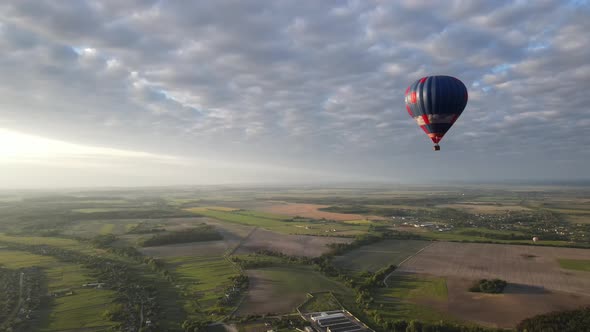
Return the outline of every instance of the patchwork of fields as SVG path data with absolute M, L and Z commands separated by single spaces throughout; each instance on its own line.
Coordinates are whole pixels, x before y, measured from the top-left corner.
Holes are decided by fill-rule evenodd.
M 365 219 L 365 216 L 357 214 L 349 214 L 328 212 L 319 210 L 319 209 L 328 207 L 328 205 L 308 204 L 278 202 L 260 209 L 261 211 L 290 216 L 298 216 L 317 219 L 321 219 L 324 218 L 329 220 L 344 221 Z
M 292 216 L 281 215 L 255 211 L 241 210 L 228 211 L 227 209 L 222 209 L 210 207 L 201 207 L 197 208 L 191 208 L 186 210 L 193 213 L 223 221 L 245 225 L 259 227 L 280 233 L 287 234 L 313 235 L 332 236 L 352 236 L 364 233 L 368 230 L 368 224 L 349 224 L 341 222 L 317 221 L 313 221 L 308 219 L 302 220 L 294 220 Z M 360 218 L 353 218 L 349 220 L 356 220 Z
M 328 310 L 343 305 L 352 311 L 357 310 L 361 319 L 376 325 L 378 320 L 406 320 L 472 322 L 489 326 L 512 327 L 522 319 L 539 313 L 570 308 L 590 302 L 590 250 L 531 246 L 439 242 L 391 239 L 363 246 L 327 260 L 308 260 L 328 253 L 330 243 L 350 243 L 359 235 L 369 232 L 389 237 L 398 234 L 390 230 L 417 232 L 424 239 L 443 241 L 495 241 L 499 242 L 530 241 L 530 234 L 538 234 L 543 245 L 584 245 L 588 236 L 584 232 L 590 213 L 586 192 L 554 192 L 550 195 L 536 189 L 520 191 L 465 188 L 418 188 L 397 190 L 381 188 L 252 189 L 211 187 L 168 192 L 164 190 L 111 192 L 94 197 L 88 193 L 7 198 L 2 203 L 3 210 L 13 214 L 0 216 L 0 240 L 14 244 L 43 245 L 115 260 L 129 266 L 134 280 L 142 279 L 157 289 L 158 313 L 151 317 L 164 329 L 179 329 L 185 320 L 221 321 L 239 304 L 236 314 L 239 318 L 252 314 L 291 313 L 308 298 L 308 293 L 317 292 L 302 310 Z M 102 331 L 112 324 L 102 315 L 115 299 L 115 291 L 79 287 L 84 283 L 96 280 L 91 271 L 79 265 L 64 263 L 52 258 L 0 247 L 0 264 L 8 268 L 40 266 L 47 278 L 46 293 L 73 289 L 73 295 L 52 298 L 35 323 L 38 331 Z M 204 242 L 180 243 L 139 248 L 141 242 L 158 234 L 181 233 L 204 223 L 212 226 L 224 239 Z M 374 272 L 391 264 L 400 266 L 388 279 L 388 287 L 372 287 L 363 294 L 343 283 L 375 282 L 365 271 Z M 510 282 L 504 294 L 471 293 L 466 290 L 478 278 L 501 278 Z M 577 239 L 553 236 L 553 225 L 545 236 L 536 233 L 538 225 L 546 222 L 556 225 L 555 234 L 580 234 Z M 235 279 L 241 272 L 249 276 L 249 288 L 234 289 Z M 414 227 L 416 223 L 435 223 L 449 228 L 440 232 L 433 227 Z M 277 255 L 251 254 L 265 250 L 306 258 L 295 259 Z M 268 330 L 262 321 L 247 323 L 249 330 Z M 337 268 L 338 277 L 328 277 L 317 270 L 334 271 L 331 265 Z M 235 297 L 226 303 L 219 301 L 232 291 Z M 96 238 L 115 239 L 101 246 Z M 10 236 L 5 234 L 23 234 L 28 236 Z M 516 241 L 505 236 L 520 237 Z

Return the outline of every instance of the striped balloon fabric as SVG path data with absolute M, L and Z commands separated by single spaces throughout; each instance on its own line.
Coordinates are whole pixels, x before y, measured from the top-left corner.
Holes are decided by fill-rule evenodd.
M 405 98 L 406 108 L 410 116 L 414 118 L 418 124 L 431 139 L 435 145 L 435 150 L 440 150 L 438 144 L 446 133 L 462 113 L 466 106 L 468 98 L 467 88 L 459 79 L 449 76 L 428 76 L 418 80 L 408 87 L 405 93 Z

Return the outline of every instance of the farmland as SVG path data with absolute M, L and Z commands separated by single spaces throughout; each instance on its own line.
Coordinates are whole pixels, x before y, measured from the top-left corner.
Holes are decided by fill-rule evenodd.
M 508 284 L 503 294 L 490 294 L 472 293 L 465 290 L 472 284 L 473 280 L 463 278 L 447 277 L 448 301 L 446 306 L 435 307 L 442 312 L 462 320 L 476 323 L 485 326 L 507 328 L 512 328 L 525 317 L 530 317 L 542 313 L 577 307 L 590 304 L 588 297 L 570 293 L 543 290 L 541 288 L 518 284 Z
M 313 312 L 328 311 L 341 308 L 340 303 L 332 293 L 328 291 L 319 292 L 308 295 L 308 300 L 302 304 L 299 308 L 302 312 Z
M 583 249 L 557 248 L 526 246 L 483 244 L 465 244 L 446 242 L 437 242 L 403 264 L 398 270 L 400 272 L 469 278 L 471 279 L 498 278 L 514 283 L 541 287 L 546 289 L 588 295 L 590 296 L 590 278 L 583 272 L 570 271 L 566 274 L 560 268 L 557 259 L 561 258 L 578 259 L 589 258 L 590 252 Z
M 350 296 L 351 292 L 347 287 L 333 280 L 327 278 L 318 272 L 306 267 L 284 267 L 279 266 L 275 267 L 256 269 L 247 271 L 250 279 L 250 289 L 244 302 L 238 311 L 238 315 L 254 314 L 252 313 L 262 314 L 271 312 L 282 313 L 287 313 L 295 311 L 296 307 L 305 301 L 308 293 L 322 291 L 331 291 L 338 294 L 342 294 Z
M 206 207 L 204 208 L 193 208 L 186 210 L 194 213 L 223 221 L 246 225 L 259 227 L 285 234 L 318 235 L 331 236 L 351 236 L 362 233 L 367 231 L 368 227 L 364 225 L 347 224 L 335 222 L 305 219 L 298 219 L 298 218 L 245 210 L 237 210 L 233 211 L 221 210 Z
M 66 296 L 60 296 L 51 300 L 47 308 L 40 313 L 34 326 L 41 331 L 61 331 L 74 328 L 88 328 L 109 326 L 113 324 L 104 321 L 101 316 L 104 311 L 113 300 L 114 293 L 108 290 L 86 289 L 81 287 L 85 283 L 92 282 L 89 272 L 73 264 L 62 263 L 50 257 L 31 254 L 24 252 L 0 249 L 0 264 L 8 268 L 21 268 L 33 266 L 41 267 L 47 280 L 47 295 L 62 290 L 72 290 L 73 294 Z
M 579 305 L 590 304 L 590 279 L 586 272 L 574 271 L 578 268 L 582 268 L 585 261 L 579 259 L 590 255 L 587 250 L 579 249 L 481 244 L 467 244 L 436 242 L 404 263 L 394 274 L 389 282 L 394 288 L 398 287 L 394 278 L 419 278 L 424 276 L 447 279 L 448 300 L 444 302 L 433 300 L 412 301 L 440 313 L 444 312 L 459 319 L 477 322 L 486 325 L 500 327 L 512 327 L 522 319 L 539 313 L 564 308 L 574 308 Z M 496 295 L 478 295 L 466 291 L 474 281 L 483 278 L 499 278 L 509 282 L 504 294 Z M 562 270 L 569 267 L 574 269 Z
M 447 287 L 445 278 L 419 275 L 410 275 L 399 273 L 388 280 L 389 287 L 378 292 L 374 296 L 375 298 L 374 309 L 379 311 L 384 318 L 391 319 L 417 319 L 428 322 L 435 322 L 442 319 L 447 320 L 453 320 L 450 316 L 437 309 L 441 306 L 446 306 L 448 295 Z
M 183 256 L 185 257 L 165 258 L 164 262 L 173 275 L 177 277 L 179 283 L 183 288 L 185 308 L 188 312 L 196 313 L 197 317 L 207 315 L 207 309 L 214 307 L 217 301 L 220 296 L 220 292 L 232 285 L 231 278 L 237 276 L 240 271 L 232 264 L 222 257 L 208 256 Z
M 255 252 L 261 250 L 268 250 L 280 252 L 287 255 L 315 257 L 319 256 L 329 251 L 328 244 L 335 243 L 347 243 L 352 241 L 352 239 L 331 237 L 317 237 L 305 235 L 286 235 L 273 232 L 262 229 L 255 229 L 248 238 L 241 243 L 235 252 L 237 254 L 241 254 Z
M 559 264 L 561 268 L 566 269 L 573 270 L 590 272 L 590 259 L 558 259 Z
M 327 205 L 307 204 L 290 203 L 282 202 L 278 202 L 276 203 L 265 207 L 259 210 L 282 215 L 293 216 L 298 216 L 316 219 L 324 219 L 340 221 L 346 221 L 363 219 L 363 215 L 353 214 L 337 213 L 322 211 L 319 209 L 328 207 Z
M 346 269 L 359 272 L 362 271 L 369 271 L 373 272 L 385 266 L 392 264 L 397 265 L 411 255 L 415 253 L 430 243 L 425 241 L 403 240 L 386 240 L 380 242 L 362 247 L 351 251 L 341 256 L 337 256 L 334 261 L 335 265 L 340 268 Z
M 292 314 L 299 305 L 303 311 L 336 309 L 341 305 L 378 331 L 388 330 L 387 323 L 417 319 L 424 322 L 452 321 L 459 324 L 512 327 L 525 317 L 590 302 L 588 269 L 590 237 L 588 201 L 589 193 L 586 189 L 467 187 L 421 187 L 302 188 L 244 188 L 222 187 L 109 190 L 96 192 L 74 191 L 57 194 L 24 192 L 5 195 L 0 216 L 0 264 L 9 270 L 38 265 L 46 282 L 42 294 L 73 290 L 72 295 L 52 297 L 34 314 L 37 331 L 52 331 L 72 329 L 96 330 L 108 327 L 146 328 L 146 316 L 140 323 L 141 305 L 153 301 L 149 317 L 159 328 L 180 331 L 214 321 L 254 329 L 268 328 L 259 317 L 247 322 L 251 314 Z M 474 294 L 466 290 L 478 278 L 499 278 L 509 281 L 503 294 Z M 83 288 L 79 285 L 115 275 L 123 282 L 110 289 Z M 189 237 L 191 231 L 201 226 L 217 236 L 204 238 Z M 532 235 L 541 239 L 533 246 Z

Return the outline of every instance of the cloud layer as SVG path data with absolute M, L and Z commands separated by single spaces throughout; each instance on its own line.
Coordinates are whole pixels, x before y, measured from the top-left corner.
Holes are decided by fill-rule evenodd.
M 14 0 L 0 3 L 0 127 L 81 144 L 239 163 L 255 163 L 347 174 L 359 178 L 377 175 L 394 180 L 424 181 L 469 178 L 582 178 L 590 157 L 590 106 L 590 33 L 590 4 L 584 1 L 379 1 L 237 1 L 187 2 L 142 0 L 128 1 L 60 1 Z M 412 81 L 429 74 L 448 74 L 463 79 L 471 94 L 467 109 L 442 142 L 442 153 L 431 153 L 429 141 L 404 110 L 403 93 Z

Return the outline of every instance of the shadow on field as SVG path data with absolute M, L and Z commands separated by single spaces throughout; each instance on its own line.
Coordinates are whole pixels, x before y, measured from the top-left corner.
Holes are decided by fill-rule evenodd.
M 519 284 L 509 283 L 506 287 L 503 292 L 505 294 L 546 294 L 550 292 L 545 289 L 545 288 L 539 286 L 535 286 L 523 284 Z

